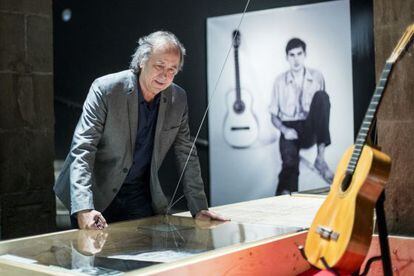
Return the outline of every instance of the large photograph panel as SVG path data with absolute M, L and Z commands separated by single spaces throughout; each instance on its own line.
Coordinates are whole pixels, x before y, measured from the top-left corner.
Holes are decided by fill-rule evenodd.
M 239 29 L 235 32 L 242 14 L 209 18 L 207 22 L 208 78 L 208 90 L 210 102 L 209 121 L 211 200 L 212 206 L 266 197 L 275 195 L 279 185 L 279 193 L 297 190 L 302 191 L 328 186 L 330 171 L 334 172 L 343 152 L 353 141 L 353 107 L 351 33 L 349 1 L 334 1 L 323 3 L 281 8 L 247 13 Z M 282 126 L 293 130 L 281 135 L 277 121 L 271 119 L 275 116 L 280 119 Z M 219 74 L 230 48 L 228 60 L 218 83 Z M 318 153 L 318 144 L 327 144 Z M 321 155 L 326 163 L 317 161 Z

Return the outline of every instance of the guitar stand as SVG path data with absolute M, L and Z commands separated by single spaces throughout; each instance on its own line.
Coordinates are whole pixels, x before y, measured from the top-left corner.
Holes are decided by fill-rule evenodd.
M 384 208 L 385 194 L 385 190 L 384 190 L 377 201 L 375 209 L 376 213 L 378 232 L 380 245 L 381 255 L 373 257 L 368 260 L 364 272 L 360 275 L 365 275 L 367 274 L 372 263 L 377 260 L 382 259 L 383 275 L 388 276 L 393 276 L 392 269 L 392 265 L 390 256 L 390 252 L 388 240 L 388 233 L 387 228 Z
M 392 267 L 388 239 L 388 233 L 386 225 L 386 221 L 384 208 L 385 194 L 384 190 L 377 201 L 375 209 L 376 211 L 377 224 L 380 244 L 381 256 L 375 256 L 368 259 L 364 271 L 359 275 L 362 276 L 367 275 L 368 272 L 372 263 L 378 260 L 382 260 L 383 272 L 383 276 L 393 276 Z M 324 257 L 321 257 L 321 260 L 327 270 L 335 275 L 340 275 L 337 271 L 329 266 Z M 303 258 L 307 261 L 307 257 L 304 251 L 304 248 L 301 244 L 298 248 Z M 353 276 L 357 276 L 358 272 L 357 271 L 351 274 Z
M 336 276 L 337 276 L 341 275 L 335 270 L 328 265 L 324 257 L 321 257 L 321 260 L 327 270 L 332 273 Z M 307 259 L 307 257 L 304 251 L 304 247 L 303 245 L 299 245 L 298 248 L 302 256 L 306 261 Z M 313 268 L 318 269 L 318 268 L 312 265 L 311 265 Z

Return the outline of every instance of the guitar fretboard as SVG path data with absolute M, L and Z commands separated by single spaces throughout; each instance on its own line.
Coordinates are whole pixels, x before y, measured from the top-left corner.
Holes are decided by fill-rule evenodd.
M 347 167 L 347 173 L 352 174 L 354 173 L 356 167 L 362 152 L 363 147 L 367 140 L 367 137 L 373 121 L 376 115 L 378 107 L 383 95 L 384 89 L 387 83 L 389 75 L 392 69 L 394 62 L 387 62 L 384 67 L 378 83 L 375 90 L 361 126 L 358 133 L 355 143 L 355 146 L 350 160 Z
M 239 101 L 241 100 L 240 81 L 240 77 L 239 64 L 238 47 L 234 47 L 234 51 L 235 65 L 236 85 L 236 100 Z

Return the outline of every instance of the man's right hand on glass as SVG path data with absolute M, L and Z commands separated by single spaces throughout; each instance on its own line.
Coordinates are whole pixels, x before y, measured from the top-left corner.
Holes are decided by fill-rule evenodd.
M 101 230 L 107 227 L 108 225 L 105 219 L 101 213 L 95 210 L 84 210 L 77 213 L 77 220 L 79 228 L 80 229 L 86 229 Z
M 283 129 L 283 133 L 286 140 L 293 140 L 298 139 L 298 135 L 295 129 L 286 127 Z

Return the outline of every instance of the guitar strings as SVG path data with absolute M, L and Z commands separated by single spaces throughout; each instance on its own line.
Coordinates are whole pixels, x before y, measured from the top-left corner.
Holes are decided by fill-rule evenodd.
M 230 46 L 227 52 L 225 59 L 221 68 L 220 73 L 216 81 L 213 91 L 211 95 L 206 109 L 200 123 L 189 153 L 187 157 L 186 161 L 182 170 L 169 204 L 167 207 L 165 215 L 168 215 L 172 207 L 182 199 L 185 195 L 181 195 L 178 199 L 174 201 L 175 197 L 184 174 L 188 164 L 190 158 L 193 151 L 195 147 L 195 144 L 197 140 L 206 117 L 209 110 L 215 94 L 217 90 L 218 85 L 231 52 L 233 47 L 233 43 L 235 39 L 238 34 L 238 31 L 243 21 L 246 11 L 250 4 L 251 0 L 247 0 L 242 14 L 236 29 L 237 30 L 234 35 Z

